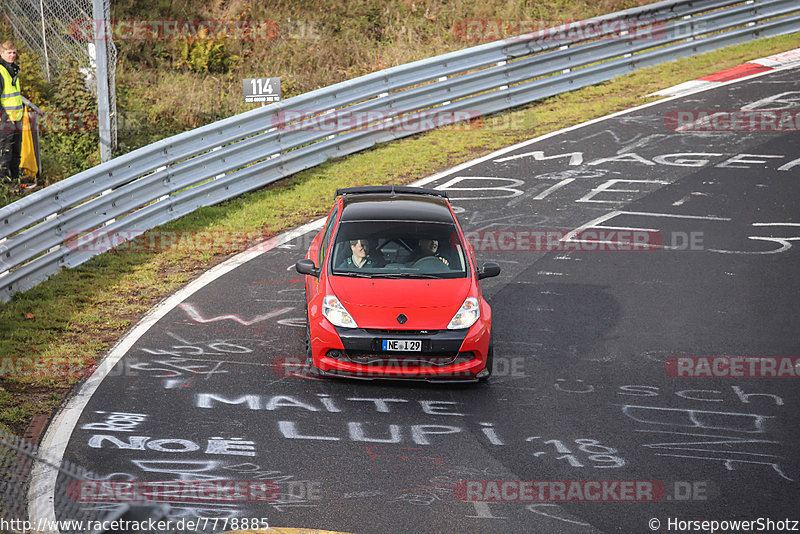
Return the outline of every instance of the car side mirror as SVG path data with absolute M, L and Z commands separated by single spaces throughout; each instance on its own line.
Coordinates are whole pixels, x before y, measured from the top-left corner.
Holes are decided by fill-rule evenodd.
M 498 276 L 501 270 L 499 265 L 491 262 L 486 262 L 478 272 L 478 280 L 482 279 L 487 278 Z
M 315 277 L 319 277 L 319 269 L 317 269 L 313 261 L 309 259 L 304 259 L 297 261 L 295 267 L 297 272 L 304 275 L 310 275 Z

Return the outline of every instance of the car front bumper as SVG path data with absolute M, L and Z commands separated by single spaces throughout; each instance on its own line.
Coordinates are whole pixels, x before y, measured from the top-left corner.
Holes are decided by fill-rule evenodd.
M 433 382 L 474 382 L 479 378 L 486 365 L 490 333 L 489 324 L 479 320 L 470 329 L 456 330 L 430 330 L 422 331 L 336 328 L 323 318 L 313 330 L 312 347 L 313 363 L 321 375 L 368 379 L 409 379 Z M 380 350 L 384 339 L 399 340 L 420 340 L 422 344 L 420 352 L 397 352 Z

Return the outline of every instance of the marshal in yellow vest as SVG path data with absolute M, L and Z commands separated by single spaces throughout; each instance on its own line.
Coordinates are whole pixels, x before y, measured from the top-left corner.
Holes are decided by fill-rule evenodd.
M 20 86 L 19 79 L 13 80 L 9 72 L 4 66 L 0 65 L 0 75 L 3 81 L 3 91 L 0 97 L 0 104 L 5 109 L 8 114 L 10 119 L 14 121 L 18 121 L 22 119 L 23 115 L 23 104 Z

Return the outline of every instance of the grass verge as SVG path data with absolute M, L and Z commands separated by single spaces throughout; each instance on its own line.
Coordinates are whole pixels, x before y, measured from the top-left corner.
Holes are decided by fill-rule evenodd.
M 274 235 L 327 212 L 335 188 L 367 184 L 408 183 L 514 143 L 650 101 L 649 93 L 678 83 L 718 71 L 752 59 L 797 47 L 798 33 L 754 42 L 649 68 L 597 85 L 557 96 L 487 119 L 480 128 L 450 127 L 396 141 L 298 173 L 276 185 L 209 208 L 204 208 L 157 230 L 227 232 L 237 235 Z M 246 242 L 220 242 L 206 248 L 176 246 L 153 252 L 122 251 L 103 254 L 75 269 L 64 271 L 0 307 L 0 422 L 20 434 L 35 414 L 52 412 L 76 383 L 87 374 L 113 343 L 156 303 L 206 269 L 245 248 Z

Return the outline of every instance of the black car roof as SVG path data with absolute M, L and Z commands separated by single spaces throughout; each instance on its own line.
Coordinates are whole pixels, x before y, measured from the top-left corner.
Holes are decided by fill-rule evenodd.
M 453 223 L 453 218 L 446 199 L 439 196 L 430 196 L 395 192 L 394 196 L 382 193 L 360 194 L 345 197 L 343 201 L 344 205 L 340 222 L 357 221 L 417 221 Z

